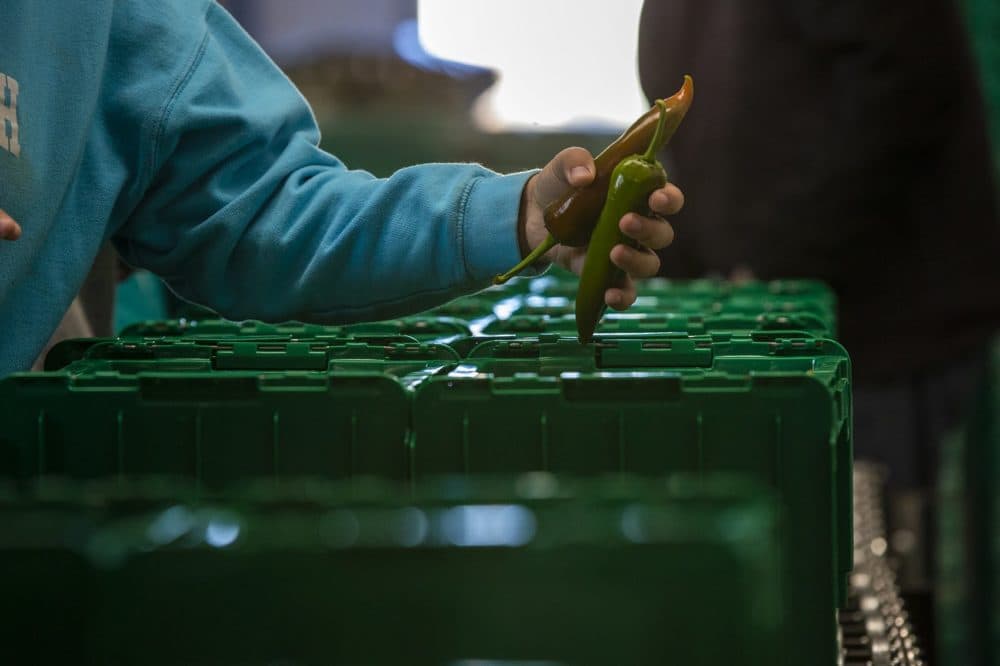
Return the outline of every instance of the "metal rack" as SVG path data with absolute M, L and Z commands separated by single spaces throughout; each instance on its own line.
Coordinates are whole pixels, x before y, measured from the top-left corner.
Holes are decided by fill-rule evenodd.
M 882 497 L 883 477 L 877 467 L 863 463 L 856 463 L 854 473 L 854 569 L 849 582 L 849 599 L 846 608 L 840 612 L 841 642 L 841 666 L 927 666 L 910 622 L 890 560 Z

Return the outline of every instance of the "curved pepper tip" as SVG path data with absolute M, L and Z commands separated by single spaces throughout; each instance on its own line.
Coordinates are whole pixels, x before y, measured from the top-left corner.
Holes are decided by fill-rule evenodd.
M 694 94 L 694 86 L 693 77 L 689 74 L 685 74 L 683 83 L 680 89 L 669 99 L 664 101 L 674 102 L 676 107 L 682 107 L 686 111 L 690 106 L 693 100 Z
M 685 74 L 684 79 L 681 90 L 681 93 L 686 96 L 693 96 L 694 90 L 693 76 L 689 74 Z
M 668 134 L 668 139 L 676 128 L 681 122 L 692 104 L 694 95 L 694 85 L 693 78 L 690 74 L 685 74 L 683 83 L 680 89 L 671 96 L 654 100 L 654 107 L 662 103 L 666 105 L 667 110 L 671 111 L 676 119 L 673 127 Z

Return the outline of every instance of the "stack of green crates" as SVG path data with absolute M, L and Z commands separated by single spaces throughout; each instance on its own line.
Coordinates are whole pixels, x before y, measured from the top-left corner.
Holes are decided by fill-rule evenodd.
M 204 321 L 146 322 L 130 327 L 120 339 L 63 342 L 50 353 L 44 373 L 13 375 L 0 382 L 0 404 L 16 406 L 0 425 L 0 477 L 11 483 L 10 516 L 40 512 L 42 525 L 74 520 L 82 503 L 52 503 L 39 493 L 57 480 L 97 488 L 99 510 L 87 518 L 87 538 L 122 543 L 147 532 L 169 506 L 188 506 L 182 493 L 163 505 L 130 498 L 127 511 L 108 489 L 165 479 L 171 489 L 189 483 L 193 497 L 251 527 L 232 547 L 152 548 L 134 542 L 119 578 L 86 573 L 90 592 L 114 601 L 91 612 L 80 642 L 104 661 L 129 661 L 156 637 L 143 631 L 170 622 L 207 651 L 211 663 L 300 656 L 307 663 L 389 663 L 466 658 L 557 660 L 565 663 L 836 664 L 838 655 L 836 610 L 846 600 L 846 576 L 853 566 L 850 362 L 835 336 L 835 303 L 828 288 L 813 282 L 751 283 L 652 281 L 629 314 L 605 316 L 593 344 L 579 345 L 572 316 L 576 279 L 554 272 L 536 280 L 519 279 L 405 320 L 344 327 Z M 410 509 L 428 517 L 476 502 L 477 493 L 540 474 L 574 490 L 556 503 L 500 492 L 490 505 L 517 506 L 534 516 L 545 557 L 535 552 L 536 541 L 480 556 L 446 549 L 386 544 L 315 556 L 312 526 L 332 512 L 364 525 Z M 333 494 L 322 500 L 247 503 L 246 484 L 318 488 L 368 479 L 392 483 L 359 503 Z M 626 513 L 644 510 L 646 499 L 664 511 L 656 549 L 630 546 Z M 115 653 L 108 633 L 134 599 L 123 592 L 137 587 L 149 592 L 130 636 Z M 760 547 L 754 554 L 710 545 L 733 530 Z M 200 636 L 197 623 L 219 617 L 222 606 L 239 609 L 236 618 Z M 376 641 L 379 621 L 392 627 L 397 642 Z M 643 494 L 666 478 L 675 478 L 668 495 Z M 182 618 L 182 589 L 190 589 L 188 606 L 206 608 Z M 273 615 L 301 598 L 301 611 L 293 618 Z M 611 474 L 629 489 L 593 481 Z M 17 562 L 41 572 L 41 559 Z M 240 586 L 248 577 L 260 580 L 260 588 Z

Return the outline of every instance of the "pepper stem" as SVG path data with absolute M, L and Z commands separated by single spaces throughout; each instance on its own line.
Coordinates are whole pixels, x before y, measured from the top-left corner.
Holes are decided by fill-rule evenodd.
M 656 104 L 659 109 L 659 117 L 657 126 L 655 132 L 647 149 L 642 157 L 647 162 L 653 162 L 662 140 L 666 118 L 666 103 L 662 100 L 656 100 Z
M 495 276 L 493 280 L 493 285 L 500 285 L 505 283 L 536 261 L 557 244 L 556 240 L 550 233 L 543 242 L 532 251 L 514 267 L 508 271 L 500 275 Z

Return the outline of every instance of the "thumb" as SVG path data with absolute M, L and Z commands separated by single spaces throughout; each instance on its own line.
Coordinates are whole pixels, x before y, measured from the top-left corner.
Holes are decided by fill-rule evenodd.
M 16 240 L 21 236 L 21 228 L 15 220 L 4 211 L 0 209 L 0 240 L 7 240 L 11 241 Z
M 537 204 L 544 208 L 562 196 L 570 189 L 583 187 L 591 183 L 595 177 L 596 169 L 593 158 L 587 150 L 579 147 L 571 147 L 561 151 L 545 166 L 537 176 L 534 191 L 534 197 Z

